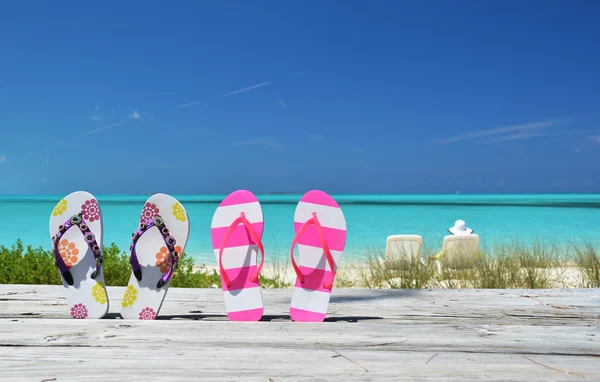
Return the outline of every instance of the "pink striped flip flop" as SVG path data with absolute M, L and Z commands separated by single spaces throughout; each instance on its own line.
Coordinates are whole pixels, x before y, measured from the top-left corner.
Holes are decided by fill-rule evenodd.
M 297 206 L 294 219 L 294 228 L 296 233 L 291 246 L 291 261 L 297 276 L 291 300 L 290 315 L 294 321 L 307 322 L 321 322 L 325 319 L 336 271 L 340 261 L 346 240 L 346 223 L 342 210 L 334 199 L 326 193 L 318 190 L 311 190 L 302 197 Z M 294 248 L 297 243 L 300 254 L 299 265 L 294 260 Z
M 221 203 L 214 214 L 211 226 L 211 233 L 214 252 L 219 266 L 223 292 L 228 316 L 231 321 L 259 321 L 263 314 L 263 305 L 260 285 L 258 277 L 264 263 L 264 250 L 261 240 L 263 231 L 264 221 L 262 209 L 257 199 L 251 192 L 244 190 L 238 190 L 227 196 Z M 262 254 L 261 263 L 257 265 L 258 249 Z

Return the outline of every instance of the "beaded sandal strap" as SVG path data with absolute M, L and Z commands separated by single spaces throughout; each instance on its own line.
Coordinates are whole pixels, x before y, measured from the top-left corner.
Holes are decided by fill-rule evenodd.
M 159 215 L 151 219 L 147 219 L 145 223 L 140 223 L 139 228 L 132 235 L 132 243 L 130 246 L 130 253 L 131 251 L 130 261 L 134 275 L 138 281 L 142 281 L 142 270 L 136 254 L 136 245 L 141 236 L 151 228 L 155 226 L 159 230 L 168 250 L 169 255 L 171 259 L 171 263 L 169 269 L 157 283 L 157 288 L 160 288 L 165 285 L 174 272 L 176 268 L 181 255 L 175 249 L 176 241 L 174 237 L 170 235 L 169 230 L 166 226 L 164 221 Z
M 95 258 L 96 268 L 90 278 L 95 279 L 99 273 L 104 261 L 101 251 L 101 249 L 96 240 L 96 237 L 84 220 L 81 213 L 78 214 L 73 216 L 62 225 L 58 226 L 58 233 L 52 237 L 53 247 L 53 253 L 55 258 L 55 262 L 63 278 L 67 283 L 67 284 L 72 286 L 74 282 L 70 269 L 65 263 L 58 248 L 61 239 L 66 233 L 70 229 L 77 226 L 83 235 L 86 242 L 93 253 Z

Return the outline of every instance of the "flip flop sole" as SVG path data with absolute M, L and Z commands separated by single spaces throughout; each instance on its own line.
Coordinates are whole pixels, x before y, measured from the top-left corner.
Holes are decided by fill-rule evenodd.
M 109 303 L 105 285 L 103 269 L 98 274 L 95 279 L 90 278 L 96 269 L 96 261 L 93 253 L 79 228 L 73 227 L 66 232 L 60 239 L 58 247 L 60 255 L 67 266 L 73 278 L 73 285 L 69 285 L 61 278 L 63 285 L 66 290 L 67 300 L 71 317 L 77 319 L 97 319 L 105 316 L 109 308 Z M 68 195 L 58 203 L 52 212 L 49 224 L 49 231 L 51 237 L 58 233 L 60 225 L 64 225 L 71 216 L 81 213 L 90 230 L 95 236 L 97 244 L 102 248 L 103 232 L 103 226 L 101 210 L 94 196 L 88 192 L 78 191 Z
M 327 261 L 319 239 L 319 235 L 316 226 L 311 226 L 298 238 L 299 266 L 300 270 L 305 277 L 304 284 L 297 278 L 293 289 L 290 310 L 290 315 L 294 321 L 313 322 L 322 322 L 325 318 L 327 312 L 331 291 L 323 287 L 325 282 L 331 279 L 332 275 L 331 269 Z M 340 263 L 346 240 L 346 222 L 342 210 L 334 199 L 323 191 L 313 190 L 305 194 L 297 205 L 294 218 L 294 228 L 296 233 L 304 223 L 316 214 L 321 225 L 325 238 L 330 250 L 336 270 Z
M 251 277 L 257 269 L 258 246 L 252 239 L 244 225 L 238 225 L 231 233 L 225 245 L 222 256 L 223 267 L 232 284 L 228 287 L 221 276 L 222 286 L 227 313 L 230 321 L 258 321 L 262 316 L 264 311 L 261 290 L 259 280 L 252 281 Z M 211 234 L 213 247 L 216 259 L 219 265 L 219 252 L 231 224 L 243 213 L 258 236 L 262 237 L 264 225 L 264 219 L 262 209 L 256 197 L 251 192 L 244 190 L 238 190 L 227 196 L 221 203 L 215 212 L 211 225 Z
M 121 304 L 121 314 L 124 319 L 135 319 L 144 320 L 155 319 L 159 312 L 171 282 L 170 278 L 161 288 L 157 287 L 158 280 L 168 271 L 171 261 L 165 242 L 157 227 L 152 227 L 139 238 L 136 245 L 136 254 L 141 267 L 142 275 L 142 280 L 138 281 L 132 273 Z M 176 249 L 180 254 L 184 252 L 189 236 L 190 228 L 189 218 L 185 209 L 175 198 L 165 194 L 155 194 L 148 199 L 143 208 L 138 224 L 154 217 L 160 215 L 164 221 L 172 236 L 176 239 Z

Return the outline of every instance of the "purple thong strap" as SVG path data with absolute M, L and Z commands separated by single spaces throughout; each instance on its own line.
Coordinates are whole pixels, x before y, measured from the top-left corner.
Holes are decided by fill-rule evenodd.
M 142 281 L 142 270 L 136 254 L 136 245 L 141 236 L 151 228 L 154 227 L 158 228 L 165 243 L 171 260 L 169 269 L 157 283 L 157 288 L 163 287 L 172 275 L 177 266 L 181 254 L 177 253 L 175 250 L 176 241 L 174 237 L 169 235 L 169 230 L 166 226 L 164 221 L 159 215 L 151 219 L 147 219 L 145 223 L 140 223 L 139 229 L 132 234 L 132 243 L 130 247 L 131 256 L 130 257 L 130 261 L 134 275 L 138 281 Z
M 66 233 L 70 229 L 76 226 L 84 236 L 86 242 L 94 254 L 96 265 L 96 270 L 92 273 L 91 278 L 95 279 L 99 273 L 104 261 L 101 253 L 101 249 L 97 242 L 94 234 L 84 220 L 81 213 L 80 214 L 74 215 L 66 222 L 58 227 L 58 233 L 52 238 L 53 246 L 53 252 L 57 266 L 63 278 L 68 285 L 72 286 L 74 282 L 70 269 L 65 263 L 59 251 L 58 247 L 61 239 Z

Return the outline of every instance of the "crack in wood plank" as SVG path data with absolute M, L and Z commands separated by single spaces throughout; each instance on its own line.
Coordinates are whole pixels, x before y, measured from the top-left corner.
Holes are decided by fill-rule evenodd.
M 426 361 L 426 365 L 434 358 L 438 355 L 437 353 L 435 354 L 429 358 L 427 362 Z
M 520 295 L 520 297 L 528 298 L 536 301 L 539 302 L 540 305 L 545 305 L 542 301 L 538 299 L 528 295 Z
M 4 347 L 27 348 L 127 348 L 127 346 L 119 346 L 93 345 L 83 344 L 85 345 L 71 344 L 0 344 L 0 347 Z
M 358 366 L 364 370 L 365 372 L 369 372 L 370 371 L 355 361 L 344 355 L 343 354 L 332 349 L 327 349 L 329 350 L 338 355 L 331 358 L 338 357 L 342 357 L 354 364 Z
M 575 376 L 582 378 L 586 378 L 583 374 L 574 372 L 569 372 L 558 369 L 541 363 L 531 359 L 523 354 L 521 354 L 524 358 L 533 363 L 538 365 L 556 372 L 562 373 Z
M 380 347 L 397 345 L 402 344 L 408 341 L 408 339 L 405 340 L 396 342 L 381 343 L 379 344 L 373 344 L 363 345 L 362 347 L 368 348 L 369 347 Z

